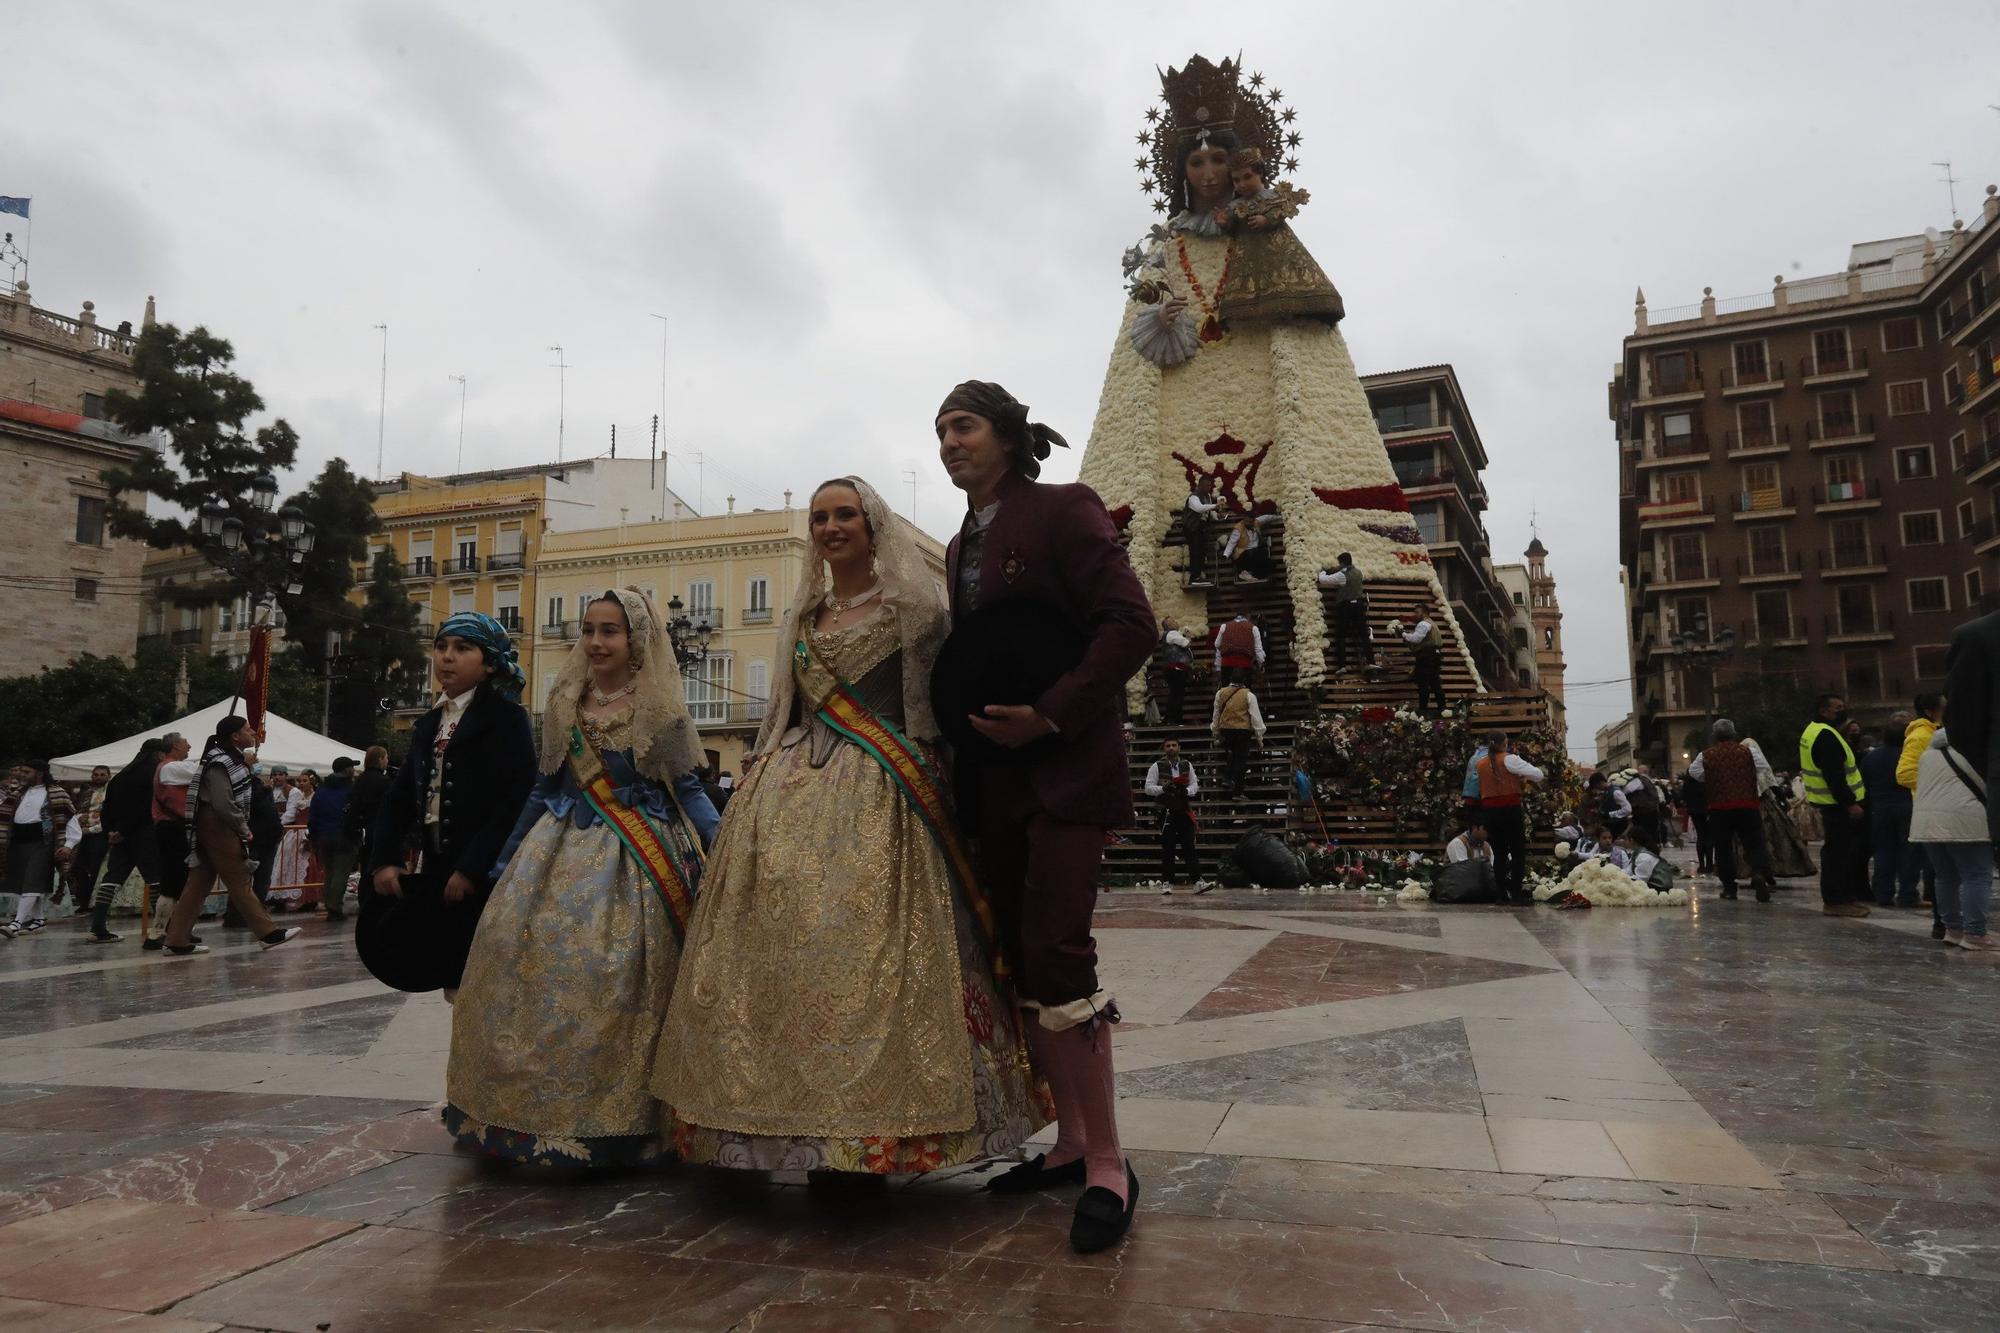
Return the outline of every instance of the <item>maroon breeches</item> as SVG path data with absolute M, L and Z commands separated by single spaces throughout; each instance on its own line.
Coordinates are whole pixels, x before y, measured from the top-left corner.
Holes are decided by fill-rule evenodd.
M 1098 989 L 1095 945 L 1091 930 L 1104 844 L 1104 830 L 1096 825 L 1061 821 L 1043 811 L 1025 770 L 988 767 L 977 774 L 976 813 L 977 865 L 982 885 L 993 906 L 1002 946 L 1021 998 L 1054 1007 L 1092 996 Z

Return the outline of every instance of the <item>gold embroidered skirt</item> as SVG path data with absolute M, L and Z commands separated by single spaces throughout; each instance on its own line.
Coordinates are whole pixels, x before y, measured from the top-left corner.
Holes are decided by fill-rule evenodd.
M 709 862 L 658 1057 L 653 1089 L 671 1109 L 673 1145 L 689 1161 L 750 1168 L 904 1172 L 931 1170 L 1009 1151 L 1049 1121 L 1046 1092 L 1033 1078 L 1007 993 L 997 984 L 968 906 L 957 898 L 942 857 L 920 818 L 877 762 L 851 743 L 841 743 L 823 768 L 813 769 L 802 742 L 765 758 L 732 800 Z
M 663 1114 L 649 1087 L 655 1048 L 675 983 L 680 951 L 658 892 L 604 823 L 584 829 L 545 813 L 523 840 L 484 909 L 455 1003 L 448 1080 L 447 1126 L 459 1137 L 497 1155 L 529 1160 L 607 1164 L 644 1156 L 658 1142 Z

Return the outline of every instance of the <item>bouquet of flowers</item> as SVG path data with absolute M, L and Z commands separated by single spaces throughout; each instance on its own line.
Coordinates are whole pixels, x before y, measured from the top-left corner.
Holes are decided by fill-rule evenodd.
M 1350 713 L 1338 713 L 1300 729 L 1298 743 L 1301 759 L 1324 806 L 1355 804 L 1391 811 L 1397 830 L 1420 831 L 1427 839 L 1440 838 L 1455 823 L 1462 808 L 1466 764 L 1482 740 L 1480 732 L 1463 717 L 1430 718 L 1406 708 L 1375 705 Z M 1542 725 L 1512 735 L 1512 748 L 1549 775 L 1545 784 L 1527 786 L 1522 799 L 1531 827 L 1547 824 L 1556 812 L 1575 808 L 1581 797 L 1581 782 L 1552 729 Z

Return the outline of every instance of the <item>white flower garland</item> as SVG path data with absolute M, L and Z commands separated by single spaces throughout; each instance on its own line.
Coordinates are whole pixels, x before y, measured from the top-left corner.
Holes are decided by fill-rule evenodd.
M 1535 901 L 1546 901 L 1564 892 L 1573 892 L 1589 901 L 1593 907 L 1664 907 L 1685 906 L 1689 901 L 1688 891 L 1681 887 L 1659 893 L 1606 861 L 1593 859 L 1580 864 L 1559 880 L 1537 875 L 1531 880 L 1530 889 Z

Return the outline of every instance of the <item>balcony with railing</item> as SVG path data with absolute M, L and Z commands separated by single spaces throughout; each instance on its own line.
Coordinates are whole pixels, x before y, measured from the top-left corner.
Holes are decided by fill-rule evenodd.
M 1969 448 L 1965 457 L 1959 462 L 1957 470 L 1965 475 L 1966 484 L 1976 484 L 1991 476 L 2000 466 L 2000 436 L 1996 436 Z
M 1803 382 L 1807 387 L 1864 378 L 1868 372 L 1868 349 L 1849 346 L 1839 354 L 1820 357 L 1815 353 L 1809 355 L 1802 364 Z
M 1735 567 L 1739 583 L 1794 581 L 1802 579 L 1802 561 L 1799 553 L 1794 551 L 1780 554 L 1753 555 L 1736 558 Z
M 1979 307 L 1972 310 L 1947 331 L 1955 345 L 1962 345 L 1987 326 L 1996 312 L 2000 312 L 2000 284 L 1994 284 L 1971 294 L 1971 301 Z
M 1761 367 L 1730 367 L 1725 369 L 1722 380 L 1722 390 L 1726 397 L 1761 391 L 1775 391 L 1783 388 L 1785 383 L 1785 366 L 1783 360 L 1769 360 Z
M 1816 512 L 1833 512 L 1878 509 L 1882 500 L 1882 485 L 1879 479 L 1872 480 L 1817 485 L 1812 488 L 1812 502 Z
M 1967 534 L 1967 540 L 1972 544 L 1975 554 L 1983 554 L 2000 544 L 2000 514 L 1989 515 L 1975 523 Z
M 1752 619 L 1741 622 L 1740 641 L 1747 646 L 1773 647 L 1778 646 L 1799 646 L 1808 642 L 1807 624 L 1804 618 L 1795 616 L 1785 620 L 1767 621 Z
M 487 571 L 495 573 L 505 571 L 524 569 L 524 555 L 520 552 L 499 552 L 487 558 Z
M 473 575 L 479 574 L 482 566 L 481 558 L 476 555 L 445 560 L 444 573 L 447 577 Z
M 1733 493 L 1730 497 L 1730 510 L 1737 521 L 1785 517 L 1796 513 L 1796 489 L 1789 486 L 1774 486 Z
M 1886 556 L 1882 549 L 1873 545 L 1839 544 L 1818 552 L 1818 565 L 1821 576 L 1825 578 L 1882 574 L 1887 571 Z
M 1792 431 L 1789 423 L 1776 423 L 1767 429 L 1731 430 L 1725 434 L 1725 451 L 1730 456 L 1753 455 L 1785 452 L 1791 447 Z
M 747 626 L 767 625 L 773 623 L 773 611 L 767 606 L 747 609 L 742 614 L 742 623 Z
M 187 646 L 200 644 L 202 637 L 202 630 L 198 627 L 173 629 L 170 633 L 169 642 L 174 646 Z
M 1659 378 L 1648 384 L 1635 400 L 1635 405 L 1644 406 L 1682 399 L 1693 399 L 1701 397 L 1705 391 L 1702 373 L 1699 368 L 1693 368 L 1685 373 L 1674 377 Z
M 1845 412 L 1827 415 L 1821 419 L 1807 423 L 1807 437 L 1811 449 L 1846 447 L 1872 442 L 1875 437 L 1875 424 L 1872 414 Z
M 405 568 L 404 577 L 407 580 L 435 578 L 435 562 L 433 556 L 418 556 L 410 559 Z
M 549 639 L 574 640 L 579 637 L 578 622 L 573 620 L 545 622 L 540 628 L 540 638 Z
M 1972 353 L 1963 378 L 1964 398 L 1956 404 L 1960 414 L 1968 414 L 1986 406 L 2000 390 L 2000 356 L 1995 355 L 1987 343 Z
M 1641 468 L 1708 460 L 1711 451 L 1709 439 L 1704 431 L 1697 429 L 1689 434 L 1665 439 L 1649 441 L 1636 465 Z
M 495 611 L 494 617 L 509 634 L 519 634 L 522 630 L 522 618 L 518 606 L 509 608 L 500 608 Z
M 1720 582 L 1716 562 L 1705 557 L 1677 559 L 1669 555 L 1658 562 L 1658 577 L 1652 586 L 1656 590 Z
M 1656 500 L 1640 503 L 1637 507 L 1637 520 L 1641 528 L 1660 528 L 1707 523 L 1715 517 L 1716 508 L 1714 496 L 1697 496 L 1689 498 Z
M 1828 613 L 1821 618 L 1827 643 L 1842 644 L 1894 640 L 1894 621 L 1893 612 L 1871 609 Z

